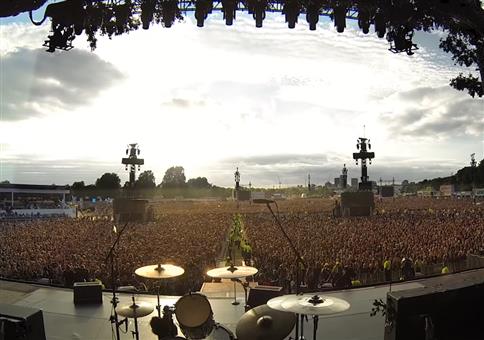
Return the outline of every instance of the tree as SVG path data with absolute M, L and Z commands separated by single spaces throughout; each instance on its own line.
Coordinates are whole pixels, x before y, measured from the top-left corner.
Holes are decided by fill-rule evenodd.
M 211 188 L 212 186 L 213 185 L 209 183 L 206 177 L 196 177 L 198 178 L 193 178 L 188 180 L 187 183 L 188 186 L 194 188 Z
M 116 173 L 106 173 L 96 180 L 96 184 L 95 184 L 97 189 L 109 190 L 118 189 L 120 188 L 120 183 L 121 181 L 119 177 Z
M 85 185 L 84 181 L 79 181 L 81 182 L 74 182 L 71 187 L 71 188 L 73 191 L 77 191 L 85 189 Z
M 184 168 L 181 166 L 173 166 L 166 170 L 161 186 L 164 188 L 169 188 L 184 187 L 186 184 L 186 178 L 184 172 Z
M 143 189 L 154 188 L 156 187 L 155 178 L 154 174 L 151 170 L 147 170 L 143 172 L 139 174 L 139 176 L 135 183 L 135 187 Z
M 7 180 L 3 180 L 5 181 L 1 181 L 0 184 L 9 184 L 11 183 Z

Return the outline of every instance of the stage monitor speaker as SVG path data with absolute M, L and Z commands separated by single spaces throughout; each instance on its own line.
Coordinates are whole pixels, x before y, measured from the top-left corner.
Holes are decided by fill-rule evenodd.
M 83 304 L 102 304 L 103 300 L 102 299 L 102 284 L 99 282 L 75 282 L 74 285 L 74 305 Z
M 249 290 L 248 300 L 247 303 L 251 309 L 258 306 L 266 304 L 269 300 L 275 297 L 283 295 L 282 293 L 283 287 L 277 286 L 271 286 L 259 285 L 254 287 Z
M 11 340 L 46 340 L 44 325 L 43 314 L 41 310 L 33 308 L 21 306 L 5 304 L 0 304 L 0 339 Z
M 429 287 L 387 293 L 387 304 L 391 311 L 390 318 L 394 321 L 385 326 L 385 340 L 427 340 L 433 332 L 432 339 L 445 340 L 471 340 L 484 339 L 484 292 L 484 279 L 476 277 L 466 279 L 450 276 L 443 277 L 441 286 Z

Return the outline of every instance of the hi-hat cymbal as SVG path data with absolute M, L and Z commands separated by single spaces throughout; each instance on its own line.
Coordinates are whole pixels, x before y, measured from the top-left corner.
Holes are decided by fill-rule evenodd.
M 152 279 L 162 279 L 176 277 L 181 275 L 184 273 L 184 269 L 178 266 L 173 265 L 169 264 L 157 264 L 155 265 L 150 265 L 142 267 L 135 270 L 135 274 L 142 277 Z
M 286 295 L 274 298 L 268 301 L 267 305 L 271 308 L 282 311 L 291 312 L 298 314 L 311 315 L 329 315 L 344 312 L 350 308 L 350 304 L 346 301 L 338 298 L 327 296 L 317 293 L 311 293 L 313 294 L 293 295 Z
M 233 279 L 246 277 L 254 275 L 258 272 L 258 269 L 248 266 L 231 266 L 227 267 L 216 268 L 208 271 L 207 275 L 214 278 L 229 279 Z
M 266 305 L 261 305 L 250 310 L 243 315 L 237 324 L 236 329 L 237 340 L 284 340 L 293 328 L 296 322 L 296 314 L 289 312 L 284 312 L 270 308 Z
M 118 306 L 116 309 L 116 313 L 121 316 L 129 318 L 138 318 L 146 316 L 152 313 L 154 309 L 154 307 L 148 303 L 144 302 L 137 302 L 130 305 L 126 305 Z

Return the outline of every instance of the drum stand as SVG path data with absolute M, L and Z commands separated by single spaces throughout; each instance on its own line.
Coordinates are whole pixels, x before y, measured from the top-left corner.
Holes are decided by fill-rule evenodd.
M 160 293 L 161 281 L 160 279 L 157 289 L 157 304 L 156 308 L 158 312 L 158 317 L 161 318 L 161 312 L 160 297 Z
M 134 317 L 134 325 L 135 329 L 136 330 L 132 331 L 132 336 L 137 340 L 139 340 L 139 333 L 138 326 L 137 317 Z M 133 304 L 134 306 L 135 304 L 135 299 L 134 294 L 132 298 Z
M 316 340 L 317 329 L 318 327 L 319 316 L 317 315 L 313 315 L 313 340 Z
M 233 300 L 232 305 L 238 305 L 241 304 L 237 301 L 236 296 L 236 280 L 238 279 L 233 279 L 234 289 L 234 302 Z

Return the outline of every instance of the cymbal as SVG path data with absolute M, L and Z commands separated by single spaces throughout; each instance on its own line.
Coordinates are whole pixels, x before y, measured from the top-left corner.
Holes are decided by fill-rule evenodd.
M 231 266 L 225 267 L 217 268 L 207 271 L 207 275 L 214 278 L 229 279 L 233 279 L 246 277 L 254 275 L 258 272 L 258 269 L 248 266 Z
M 327 296 L 317 293 L 311 293 L 313 294 L 291 295 L 286 295 L 274 298 L 268 301 L 267 305 L 271 308 L 282 311 L 289 311 L 297 314 L 312 315 L 329 315 L 344 312 L 350 308 L 350 304 L 346 301 L 338 298 Z
M 116 309 L 116 313 L 121 316 L 129 318 L 138 318 L 146 316 L 152 313 L 154 309 L 154 307 L 148 303 L 144 302 L 137 302 L 130 305 L 126 305 L 118 306 Z
M 250 310 L 243 315 L 237 324 L 236 329 L 237 340 L 284 340 L 292 330 L 296 322 L 296 316 L 294 313 L 281 311 L 272 309 L 266 305 L 261 305 Z
M 142 277 L 152 279 L 162 279 L 176 277 L 181 275 L 184 273 L 184 269 L 178 266 L 173 265 L 169 264 L 156 264 L 154 265 L 150 265 L 142 267 L 135 270 L 135 274 Z

